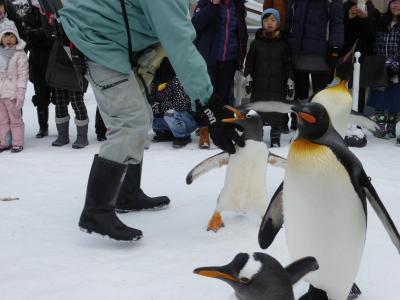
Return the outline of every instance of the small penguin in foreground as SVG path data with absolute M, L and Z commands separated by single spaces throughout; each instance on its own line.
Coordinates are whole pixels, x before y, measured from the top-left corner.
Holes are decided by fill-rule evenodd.
M 285 169 L 284 180 L 275 193 L 264 217 L 259 232 L 259 245 L 264 249 L 269 247 L 284 223 L 287 244 L 290 256 L 294 260 L 308 255 L 316 258 L 320 266 L 319 270 L 308 275 L 303 279 L 311 284 L 308 294 L 302 295 L 301 300 L 319 299 L 346 300 L 358 271 L 365 243 L 367 223 L 367 206 L 366 199 L 368 199 L 384 226 L 397 250 L 400 251 L 400 235 L 359 160 L 347 147 L 341 137 L 332 126 L 327 110 L 320 103 L 308 103 L 292 109 L 298 115 L 298 136 L 290 147 Z
M 352 50 L 343 57 L 340 58 L 335 69 L 335 79 L 332 81 L 337 84 L 333 84 L 313 95 L 308 101 L 322 104 L 328 112 L 333 126 L 340 135 L 344 138 L 346 134 L 348 123 L 351 123 L 367 129 L 376 135 L 379 136 L 383 134 L 379 126 L 372 120 L 368 117 L 362 114 L 352 110 L 352 96 L 347 86 L 349 81 L 352 77 L 353 69 L 353 60 L 355 45 Z M 283 100 L 281 101 L 263 101 L 255 102 L 244 105 L 244 109 L 253 109 L 259 112 L 272 112 L 289 113 L 292 106 L 298 102 Z
M 204 276 L 222 280 L 229 284 L 234 290 L 234 294 L 229 300 L 295 300 L 292 286 L 308 273 L 318 269 L 318 264 L 315 258 L 311 257 L 306 257 L 294 262 L 285 268 L 275 259 L 267 254 L 258 252 L 252 254 L 244 253 L 240 253 L 236 255 L 232 262 L 224 266 L 204 267 L 195 269 L 194 273 Z
M 221 215 L 221 211 L 231 211 L 248 212 L 252 211 L 258 214 L 262 217 L 267 207 L 266 178 L 266 174 L 267 162 L 273 165 L 279 166 L 283 166 L 285 159 L 276 155 L 271 154 L 263 140 L 263 123 L 258 113 L 252 110 L 244 114 L 237 110 L 231 107 L 226 107 L 236 114 L 234 118 L 223 119 L 223 122 L 231 122 L 240 126 L 243 130 L 243 135 L 246 143 L 244 147 L 237 147 L 235 154 L 230 155 L 224 151 L 205 160 L 193 168 L 187 176 L 186 180 L 187 184 L 191 184 L 195 178 L 214 168 L 227 165 L 224 186 L 219 195 L 216 208 L 213 215 L 209 221 L 207 230 L 211 230 L 217 232 L 224 224 Z

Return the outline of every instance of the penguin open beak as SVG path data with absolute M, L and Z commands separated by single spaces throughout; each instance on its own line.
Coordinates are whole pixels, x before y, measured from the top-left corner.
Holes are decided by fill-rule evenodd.
M 352 78 L 353 74 L 353 60 L 355 51 L 358 41 L 359 40 L 357 40 L 352 47 L 349 52 L 344 55 L 343 57 L 339 58 L 338 62 L 335 69 L 335 77 L 337 77 L 341 79 L 342 80 L 348 81 Z
M 221 267 L 204 267 L 198 268 L 193 271 L 196 274 L 207 277 L 225 280 L 236 282 L 239 282 L 240 280 L 230 273 L 231 273 L 227 267 L 228 266 L 225 266 Z
M 228 123 L 232 123 L 240 121 L 246 120 L 246 116 L 241 113 L 240 111 L 233 107 L 226 105 L 224 107 L 235 114 L 235 117 L 231 118 L 228 118 L 222 119 L 222 122 Z

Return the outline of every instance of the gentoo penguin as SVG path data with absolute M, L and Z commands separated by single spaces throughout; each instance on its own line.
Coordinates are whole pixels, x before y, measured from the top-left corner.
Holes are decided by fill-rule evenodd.
M 382 135 L 381 129 L 379 127 L 375 122 L 366 116 L 352 110 L 352 96 L 348 89 L 347 84 L 352 77 L 353 67 L 354 46 L 353 49 L 343 57 L 340 58 L 335 70 L 335 78 L 331 85 L 315 94 L 310 98 L 310 102 L 314 102 L 322 104 L 328 112 L 333 126 L 340 135 L 344 138 L 349 122 L 367 129 L 376 135 Z M 273 112 L 288 113 L 293 105 L 293 101 L 281 100 L 283 101 L 261 101 L 247 104 L 242 107 L 245 109 L 253 109 L 259 112 Z
M 305 275 L 310 272 L 318 269 L 318 264 L 315 258 L 311 257 L 305 257 L 291 264 L 285 268 L 275 259 L 269 255 L 259 252 L 254 254 L 242 253 L 237 254 L 233 260 L 228 265 L 220 266 L 198 268 L 194 270 L 195 274 L 222 280 L 229 284 L 234 290 L 234 295 L 229 299 L 234 300 L 294 300 L 294 296 L 292 286 Z
M 286 164 L 284 181 L 275 193 L 264 217 L 259 232 L 259 245 L 264 249 L 270 246 L 284 222 L 286 238 L 289 252 L 293 260 L 309 255 L 316 258 L 320 267 L 318 271 L 308 275 L 304 279 L 311 284 L 310 290 L 300 300 L 319 299 L 346 300 L 358 271 L 366 237 L 367 211 L 366 199 L 368 199 L 384 226 L 396 248 L 400 252 L 400 235 L 357 157 L 348 149 L 343 140 L 332 126 L 326 109 L 320 103 L 309 103 L 293 108 L 298 117 L 298 136 L 291 144 Z
M 221 211 L 234 211 L 247 212 L 251 211 L 257 213 L 262 216 L 267 206 L 266 183 L 266 172 L 267 162 L 273 165 L 283 166 L 285 159 L 270 153 L 267 146 L 263 141 L 263 123 L 258 113 L 252 110 L 244 114 L 234 108 L 226 106 L 228 109 L 235 113 L 235 118 L 223 119 L 223 122 L 232 122 L 240 126 L 243 130 L 243 135 L 246 142 L 245 147 L 236 147 L 236 154 L 230 155 L 224 151 L 203 161 L 192 169 L 187 176 L 186 180 L 187 184 L 191 184 L 195 178 L 214 168 L 227 165 L 224 186 L 219 195 L 216 208 L 213 215 L 209 221 L 207 230 L 211 230 L 217 232 L 224 224 L 221 215 Z

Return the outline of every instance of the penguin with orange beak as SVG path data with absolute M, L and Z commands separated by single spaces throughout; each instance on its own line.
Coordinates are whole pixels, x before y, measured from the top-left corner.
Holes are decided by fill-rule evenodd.
M 237 254 L 230 264 L 224 266 L 204 267 L 195 269 L 193 273 L 204 276 L 219 279 L 229 284 L 234 290 L 234 294 L 229 300 L 294 300 L 293 285 L 308 273 L 318 269 L 318 264 L 315 258 L 311 257 L 305 257 L 291 264 L 285 268 L 275 259 L 266 253 L 252 253 L 254 254 L 242 253 Z
M 268 249 L 284 222 L 286 239 L 290 256 L 294 261 L 306 255 L 315 257 L 319 265 L 319 270 L 305 276 L 304 280 L 310 283 L 310 290 L 304 295 L 298 300 L 324 299 L 345 300 L 352 289 L 353 283 L 358 272 L 365 243 L 367 224 L 367 199 L 382 223 L 396 248 L 400 253 L 400 236 L 398 231 L 357 157 L 349 150 L 338 133 L 332 126 L 327 109 L 319 103 L 308 103 L 292 108 L 298 119 L 298 135 L 291 145 L 286 163 L 284 180 L 274 195 L 263 219 L 258 236 L 261 248 Z
M 253 212 L 262 217 L 267 207 L 266 178 L 266 173 L 267 163 L 278 166 L 283 166 L 285 159 L 269 152 L 267 145 L 263 142 L 263 123 L 258 113 L 252 110 L 243 113 L 236 109 L 228 106 L 226 107 L 236 115 L 232 118 L 224 119 L 223 122 L 229 122 L 234 123 L 243 129 L 243 136 L 245 140 L 245 147 L 236 147 L 236 153 L 231 155 L 225 152 L 220 153 L 204 160 L 192 169 L 187 176 L 186 181 L 188 185 L 201 175 L 215 168 L 227 165 L 224 185 L 218 197 L 216 209 L 208 223 L 207 229 L 216 232 L 224 225 L 221 214 L 222 211 Z

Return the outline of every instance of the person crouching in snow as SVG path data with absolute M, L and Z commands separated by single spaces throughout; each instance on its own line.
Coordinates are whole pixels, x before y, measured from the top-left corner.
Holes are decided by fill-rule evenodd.
M 28 58 L 24 50 L 26 43 L 20 38 L 15 23 L 9 20 L 5 20 L 0 26 L 0 38 L 1 42 L 0 51 L 0 152 L 11 148 L 11 152 L 19 152 L 23 150 L 24 140 L 24 123 L 22 117 L 22 113 L 21 109 L 24 102 L 28 78 Z M 6 136 L 10 129 L 12 134 L 12 146 L 8 146 L 5 142 Z
M 278 10 L 270 8 L 263 11 L 261 16 L 262 28 L 257 31 L 255 39 L 251 44 L 246 59 L 244 74 L 247 80 L 246 91 L 251 94 L 250 102 L 289 99 L 293 99 L 294 95 L 294 74 L 292 68 L 290 52 L 287 44 L 279 37 L 279 30 L 280 16 Z M 282 130 L 287 122 L 287 114 L 277 113 L 261 113 L 262 121 L 271 125 L 270 142 L 271 147 L 280 147 L 280 135 Z
M 197 129 L 198 125 L 193 116 L 190 99 L 185 92 L 168 58 L 164 58 L 157 71 L 152 85 L 150 97 L 154 117 L 153 124 L 153 131 L 155 132 L 154 141 L 160 142 L 163 141 L 173 141 L 173 148 L 182 148 L 191 142 L 191 133 Z

